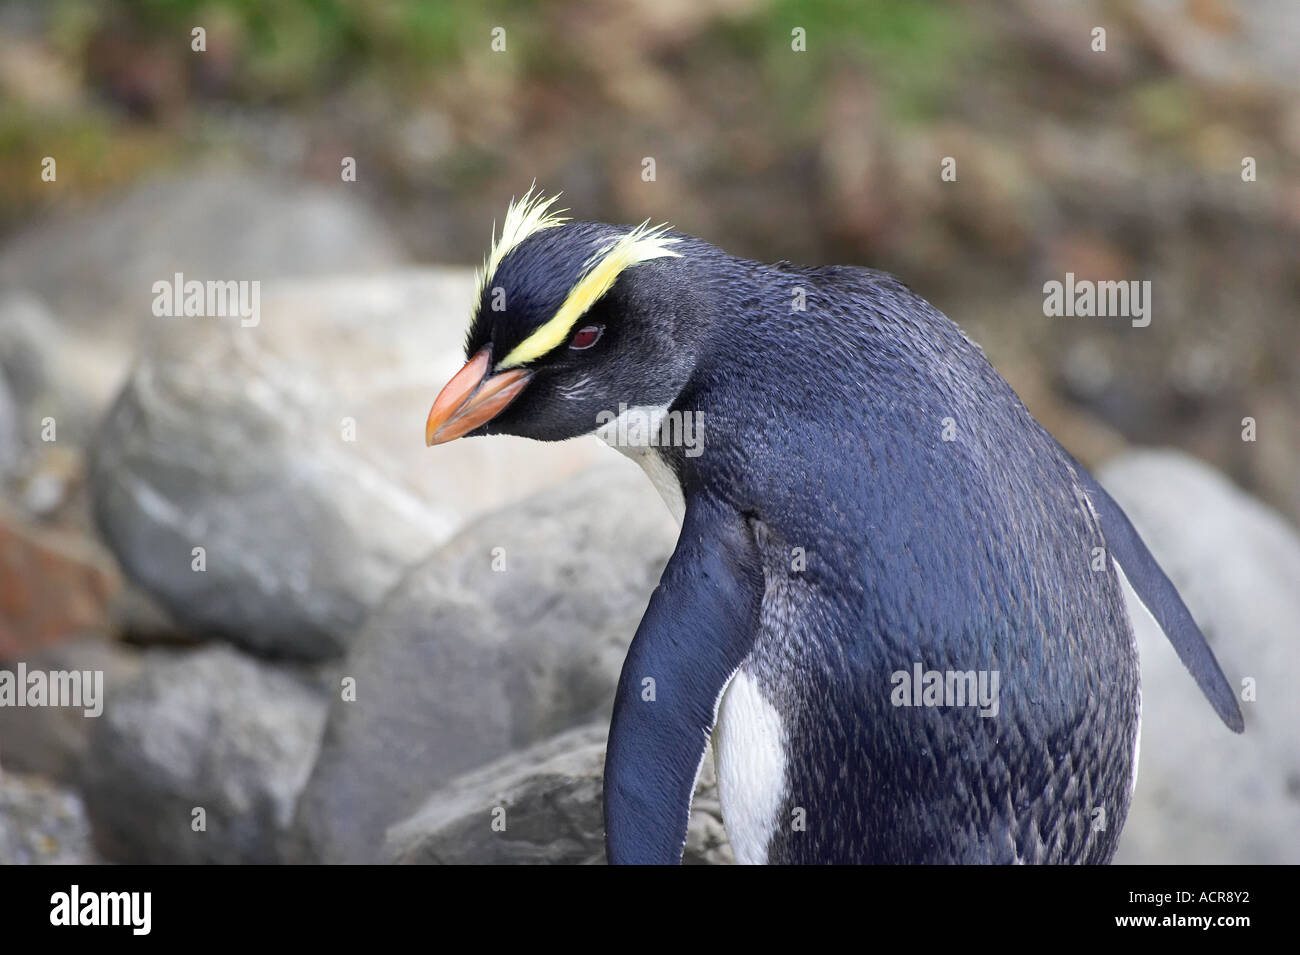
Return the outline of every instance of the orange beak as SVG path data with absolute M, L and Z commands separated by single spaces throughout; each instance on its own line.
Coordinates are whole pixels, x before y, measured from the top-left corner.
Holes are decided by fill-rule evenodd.
M 528 370 L 516 369 L 489 376 L 491 348 L 485 347 L 473 356 L 460 371 L 455 374 L 438 395 L 426 421 L 426 445 L 430 446 L 447 442 L 464 435 L 499 415 L 523 391 L 533 374 Z

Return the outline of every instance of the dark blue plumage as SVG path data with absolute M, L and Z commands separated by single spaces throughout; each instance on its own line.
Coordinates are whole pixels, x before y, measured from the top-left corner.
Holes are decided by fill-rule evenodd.
M 1241 717 L 1231 690 L 1177 594 L 1115 503 L 1036 421 L 979 350 L 942 314 L 888 275 L 860 268 L 770 266 L 734 258 L 697 239 L 676 233 L 675 256 L 629 268 L 586 318 L 608 328 L 600 348 L 578 353 L 561 347 L 530 365 L 527 390 L 477 431 L 555 439 L 593 431 L 597 412 L 620 405 L 659 405 L 701 416 L 705 450 L 695 457 L 674 446 L 655 451 L 679 484 L 686 503 L 682 536 L 632 645 L 617 694 L 607 760 L 606 819 L 612 861 L 680 860 L 691 789 L 720 696 L 738 668 L 779 715 L 784 765 L 762 855 L 772 862 L 1106 862 L 1113 856 L 1130 801 L 1140 702 L 1136 653 L 1114 557 L 1226 722 L 1240 731 Z M 600 242 L 621 231 L 598 223 L 543 230 L 506 256 L 492 282 L 508 288 L 508 316 L 481 309 L 469 336 L 469 353 L 514 346 L 552 316 Z M 998 672 L 997 715 L 983 717 L 974 706 L 895 706 L 893 674 L 923 670 Z M 655 678 L 657 701 L 642 699 L 646 676 Z
M 694 460 L 675 456 L 689 490 L 762 517 L 764 566 L 783 589 L 784 616 L 817 623 L 807 628 L 766 628 L 758 640 L 752 670 L 787 722 L 792 770 L 781 823 L 798 807 L 815 807 L 802 833 L 779 823 L 768 857 L 775 861 L 1103 861 L 1110 858 L 1128 807 L 1137 701 L 1137 667 L 1118 582 L 1112 569 L 1091 571 L 1093 549 L 1104 539 L 1082 496 L 1084 478 L 955 324 L 887 276 L 851 268 L 776 270 L 694 254 L 688 257 L 712 291 L 715 315 L 745 317 L 716 323 L 691 381 L 673 407 L 705 411 L 707 452 Z M 1000 671 L 1000 713 L 987 719 L 971 708 L 902 708 L 892 705 L 890 675 L 920 662 L 926 670 Z M 808 552 L 807 570 L 792 573 L 790 555 L 797 546 Z M 791 311 L 795 287 L 805 290 L 806 311 Z M 1093 831 L 1099 807 L 1107 828 Z
M 688 510 L 676 551 L 651 601 L 644 621 L 631 645 L 620 680 L 606 758 L 605 808 L 610 862 L 673 863 L 680 861 L 696 775 L 716 716 L 715 705 L 720 688 L 752 650 L 763 586 L 760 555 L 741 516 L 701 500 Z M 708 640 L 707 652 L 697 652 L 700 638 Z

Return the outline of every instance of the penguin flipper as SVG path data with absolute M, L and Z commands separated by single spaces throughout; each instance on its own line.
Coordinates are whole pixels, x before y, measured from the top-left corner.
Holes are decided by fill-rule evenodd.
M 688 500 L 680 537 L 629 649 L 618 685 L 605 759 L 604 808 L 608 862 L 615 864 L 676 864 L 681 862 L 695 784 L 725 686 L 753 648 L 764 582 L 757 547 L 745 519 L 731 508 L 698 494 Z
M 1235 695 L 1209 645 L 1174 586 L 1158 564 L 1121 508 L 1090 474 L 1076 463 L 1076 467 L 1099 518 L 1106 546 L 1131 586 L 1163 631 L 1181 660 L 1224 723 L 1236 733 L 1244 732 L 1244 720 Z

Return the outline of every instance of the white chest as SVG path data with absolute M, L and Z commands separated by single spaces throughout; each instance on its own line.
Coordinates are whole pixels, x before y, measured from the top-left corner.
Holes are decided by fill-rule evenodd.
M 780 815 L 786 791 L 786 744 L 784 728 L 779 713 L 763 695 L 758 683 L 741 668 L 734 676 L 724 691 L 713 736 L 716 772 L 723 819 L 737 862 L 744 864 L 764 864 L 767 860 L 767 847 L 777 827 L 783 824 Z

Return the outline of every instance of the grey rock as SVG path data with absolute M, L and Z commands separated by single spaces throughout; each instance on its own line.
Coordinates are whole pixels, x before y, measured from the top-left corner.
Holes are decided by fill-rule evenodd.
M 42 775 L 69 786 L 78 784 L 89 746 L 90 737 L 100 717 L 86 717 L 83 709 L 57 706 L 35 707 L 10 707 L 0 707 L 0 765 L 11 770 Z M 96 635 L 65 639 L 24 658 L 28 671 L 89 671 L 102 673 L 105 697 L 115 696 L 121 687 L 129 684 L 139 673 L 139 653 Z M 0 669 L 15 672 L 17 660 L 0 665 Z
M 349 188 L 278 181 L 252 172 L 210 171 L 198 169 L 176 177 L 154 178 L 108 199 L 89 211 L 75 211 L 42 222 L 17 234 L 0 251 L 0 287 L 25 289 L 45 300 L 71 329 L 146 339 L 152 335 L 151 310 L 153 282 L 171 279 L 176 271 L 196 280 L 264 280 L 290 276 L 320 276 L 371 271 L 403 263 L 405 256 L 391 238 L 391 232 Z
M 22 461 L 24 443 L 21 438 L 20 412 L 18 404 L 7 381 L 4 367 L 0 367 L 0 481 L 4 481 L 17 472 Z
M 91 844 L 90 831 L 82 803 L 75 791 L 55 785 L 38 777 L 0 770 L 0 865 L 43 864 L 94 864 L 100 862 Z
M 390 828 L 384 845 L 388 861 L 406 864 L 588 864 L 605 862 L 602 790 L 606 724 L 600 723 L 572 730 L 459 777 L 434 794 L 412 817 Z M 706 754 L 692 809 L 684 861 L 688 864 L 719 864 L 733 861 L 721 824 L 711 754 Z
M 1100 470 L 1099 478 L 1126 512 L 1176 586 L 1207 637 L 1230 683 L 1239 689 L 1246 678 L 1256 683 L 1257 702 L 1241 701 L 1246 727 L 1244 735 L 1231 734 L 1220 722 L 1158 628 L 1143 612 L 1133 613 L 1142 662 L 1143 724 L 1137 789 L 1116 862 L 1177 864 L 1240 863 L 1300 863 L 1300 748 L 1296 744 L 1300 698 L 1293 690 L 1300 679 L 1300 535 L 1278 514 L 1243 493 L 1212 469 L 1179 452 L 1137 452 L 1119 456 Z
M 299 821 L 309 856 L 327 861 L 376 861 L 387 827 L 414 812 L 430 793 L 461 773 L 609 711 L 621 661 L 677 536 L 676 526 L 636 466 L 624 460 L 615 467 L 592 470 L 562 486 L 478 521 L 413 572 L 372 616 L 341 669 L 356 681 L 356 702 L 334 700 L 320 757 L 299 803 Z
M 176 366 L 146 366 L 137 373 L 107 419 L 90 470 L 93 505 L 101 531 L 126 571 L 188 628 L 222 637 L 260 654 L 315 659 L 338 655 L 370 606 L 443 534 L 443 526 L 413 496 L 326 441 L 300 453 L 305 428 L 294 407 L 276 396 L 265 406 L 245 401 L 238 390 L 248 377 L 192 377 Z
M 567 476 L 608 450 L 588 442 L 467 441 L 431 450 L 424 447 L 423 424 L 438 389 L 460 364 L 461 337 L 473 286 L 467 270 L 433 270 L 403 275 L 282 285 L 264 295 L 260 325 L 247 328 L 217 319 L 162 319 L 154 346 L 133 374 L 101 427 L 90 461 L 91 496 L 100 529 L 125 570 L 189 630 L 220 636 L 264 656 L 322 659 L 340 655 L 372 606 L 414 565 L 470 518 Z M 204 547 L 205 572 L 192 570 L 194 547 Z
M 39 299 L 17 290 L 0 295 L 0 416 L 0 496 L 26 514 L 42 522 L 93 535 L 85 486 L 85 447 L 120 384 L 130 359 L 127 348 L 107 340 L 67 333 Z
M 45 358 L 42 344 L 55 333 L 52 320 L 33 297 L 7 291 L 0 299 L 0 483 L 13 480 L 22 470 L 33 448 L 39 419 L 32 416 L 33 406 L 46 387 Z
M 0 377 L 9 381 L 17 415 L 18 448 L 29 454 L 42 449 L 42 425 L 46 418 L 54 419 L 57 444 L 83 446 L 91 435 L 95 423 L 118 388 L 130 358 L 126 348 L 97 340 L 93 342 L 67 332 L 40 299 L 21 291 L 7 291 L 0 299 Z
M 318 747 L 326 707 L 320 691 L 305 680 L 219 645 L 188 652 L 146 651 L 138 677 L 109 690 L 103 715 L 96 720 L 85 767 L 83 790 L 97 848 L 111 861 L 131 863 L 271 863 L 283 860 L 296 797 L 306 779 Z M 205 811 L 206 832 L 192 829 L 197 807 Z
M 43 417 L 55 417 L 61 442 L 82 446 L 125 379 L 136 355 L 166 334 L 183 340 L 195 325 L 218 319 L 173 320 L 166 333 L 153 313 L 154 283 L 182 274 L 186 279 L 263 282 L 283 278 L 370 272 L 402 263 L 405 257 L 382 222 L 349 189 L 278 181 L 258 174 L 202 170 L 145 181 L 90 208 L 67 211 L 21 230 L 0 249 L 0 364 L 18 395 L 20 432 L 29 451 Z
M 47 388 L 49 375 L 48 366 L 50 359 L 45 342 L 59 335 L 59 330 L 53 318 L 43 304 L 31 294 L 6 290 L 0 301 L 0 370 L 12 383 L 16 395 L 29 402 Z
M 599 724 L 568 732 L 461 777 L 432 795 L 428 803 L 412 817 L 388 830 L 384 850 L 392 862 L 412 864 L 485 864 L 530 863 L 577 864 L 600 862 L 603 857 L 603 831 L 601 794 L 605 728 Z

